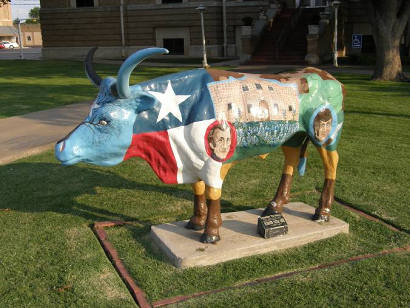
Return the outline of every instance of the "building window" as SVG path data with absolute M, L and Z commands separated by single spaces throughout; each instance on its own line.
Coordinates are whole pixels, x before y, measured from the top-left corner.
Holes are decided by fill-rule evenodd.
M 32 39 L 30 35 L 27 36 L 27 41 L 31 41 Z
M 301 6 L 306 7 L 312 7 L 310 8 L 319 7 L 326 7 L 328 1 L 326 0 L 302 0 Z
M 273 110 L 273 114 L 276 115 L 279 113 L 279 108 L 278 104 L 274 104 Z
M 163 47 L 169 50 L 169 54 L 172 55 L 184 55 L 184 39 L 182 38 L 164 38 L 163 41 Z
M 249 90 L 248 86 L 244 85 L 243 87 L 242 85 L 242 90 L 246 92 L 246 91 L 250 91 Z
M 162 4 L 168 4 L 177 3 L 181 3 L 184 1 L 182 0 L 162 0 Z
M 261 90 L 262 90 L 262 88 L 261 84 L 255 83 L 256 89 Z
M 76 0 L 76 7 L 94 7 L 94 0 Z
M 273 87 L 269 86 L 268 85 L 268 89 L 271 91 L 273 91 Z
M 293 109 L 291 105 L 288 106 L 289 111 L 292 111 Z

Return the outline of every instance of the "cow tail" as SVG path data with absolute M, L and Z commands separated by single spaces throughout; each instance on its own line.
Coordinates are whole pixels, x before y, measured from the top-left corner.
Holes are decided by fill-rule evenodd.
M 306 168 L 307 158 L 307 148 L 310 138 L 307 136 L 305 140 L 302 145 L 300 152 L 300 157 L 298 167 L 298 171 L 300 176 L 304 176 Z

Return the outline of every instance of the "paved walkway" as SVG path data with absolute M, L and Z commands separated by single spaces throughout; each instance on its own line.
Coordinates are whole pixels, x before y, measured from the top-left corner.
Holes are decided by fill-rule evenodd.
M 68 133 L 85 118 L 89 111 L 90 103 L 86 103 L 74 104 L 58 108 L 37 112 L 31 113 L 21 116 L 17 116 L 4 119 L 0 119 L 0 165 L 9 163 L 15 160 L 35 154 L 53 148 L 54 144 Z
M 8 49 L 0 49 L 0 60 L 19 60 L 22 52 L 22 55 L 23 59 L 30 60 L 40 60 L 42 55 L 41 50 L 41 48 L 35 47 L 29 47 L 27 48 L 23 48 L 20 52 L 20 48 Z

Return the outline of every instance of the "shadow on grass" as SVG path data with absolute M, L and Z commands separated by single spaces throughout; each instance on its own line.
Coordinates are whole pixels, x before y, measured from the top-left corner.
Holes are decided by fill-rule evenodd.
M 82 164 L 66 167 L 53 163 L 39 161 L 33 162 L 22 162 L 0 166 L 0 215 L 13 212 L 32 215 L 21 215 L 30 219 L 36 217 L 45 221 L 52 229 L 55 224 L 64 224 L 68 226 L 89 225 L 98 221 L 121 220 L 133 222 L 128 231 L 133 239 L 147 250 L 148 257 L 168 264 L 167 259 L 152 246 L 152 241 L 149 235 L 151 225 L 167 222 L 188 219 L 192 213 L 193 193 L 189 185 L 167 185 L 160 183 L 152 176 L 152 171 L 141 165 L 141 161 L 129 161 L 115 168 L 101 168 Z M 222 199 L 222 212 L 230 212 L 251 209 L 249 205 L 234 205 L 229 201 Z
M 0 173 L 2 177 L 0 184 L 0 193 L 2 197 L 0 209 L 7 209 L 24 212 L 45 212 L 49 211 L 81 217 L 89 222 L 120 219 L 130 221 L 138 221 L 138 217 L 125 214 L 120 207 L 111 209 L 110 205 L 93 206 L 77 201 L 80 196 L 97 194 L 97 187 L 124 189 L 131 189 L 164 194 L 183 199 L 190 199 L 189 193 L 184 189 L 173 187 L 164 188 L 159 186 L 135 182 L 122 177 L 108 170 L 101 170 L 74 166 L 64 167 L 56 164 L 44 163 L 19 163 L 0 166 Z M 95 203 L 101 203 L 105 200 L 99 200 Z M 86 203 L 93 203 L 92 200 Z
M 410 118 L 410 116 L 405 114 L 398 114 L 388 113 L 378 112 L 374 112 L 358 111 L 353 110 L 349 111 L 344 111 L 345 114 L 358 114 L 363 115 L 380 116 L 398 117 L 403 118 Z
M 7 209 L 24 212 L 44 212 L 51 211 L 56 213 L 67 214 L 80 217 L 90 222 L 105 220 L 113 220 L 140 221 L 138 213 L 134 216 L 125 213 L 123 206 L 130 200 L 120 200 L 115 204 L 101 200 L 103 196 L 95 200 L 78 201 L 80 197 L 97 194 L 97 188 L 112 188 L 122 190 L 127 189 L 168 196 L 178 199 L 192 201 L 193 197 L 192 191 L 186 186 L 140 183 L 120 176 L 109 169 L 86 168 L 80 165 L 65 167 L 57 164 L 45 163 L 19 163 L 0 166 L 0 193 L 2 197 L 0 209 Z M 234 206 L 230 201 L 222 200 L 222 211 L 226 212 L 244 210 L 252 208 L 248 206 Z M 136 200 L 129 206 L 139 210 L 138 202 L 145 200 Z M 91 203 L 98 203 L 98 206 L 92 206 Z M 151 220 L 144 223 L 151 224 Z

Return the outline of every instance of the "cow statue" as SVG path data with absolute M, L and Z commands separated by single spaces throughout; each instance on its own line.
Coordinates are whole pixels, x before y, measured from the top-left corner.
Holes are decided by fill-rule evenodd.
M 102 166 L 113 166 L 132 157 L 140 157 L 147 161 L 160 180 L 166 183 L 191 183 L 194 191 L 194 213 L 185 227 L 195 230 L 205 229 L 200 239 L 203 243 L 214 243 L 220 240 L 219 228 L 222 224 L 220 209 L 221 188 L 228 171 L 237 161 L 252 156 L 264 157 L 274 149 L 281 146 L 285 157 L 284 169 L 276 194 L 266 207 L 262 216 L 281 213 L 284 205 L 288 202 L 293 175 L 296 168 L 303 175 L 306 162 L 305 152 L 308 141 L 312 141 L 318 150 L 324 164 L 325 178 L 319 205 L 311 219 L 320 222 L 328 221 L 333 198 L 338 156 L 336 149 L 341 134 L 344 115 L 343 110 L 344 88 L 334 77 L 319 69 L 307 68 L 296 73 L 273 75 L 247 74 L 213 69 L 196 69 L 163 76 L 131 86 L 129 82 L 131 73 L 138 64 L 150 56 L 169 53 L 165 48 L 149 48 L 137 51 L 125 60 L 119 70 L 117 79 L 109 77 L 102 80 L 92 68 L 92 59 L 96 48 L 92 48 L 86 57 L 85 64 L 87 76 L 99 88 L 99 92 L 86 119 L 55 146 L 56 157 L 65 165 L 71 165 L 81 161 Z

